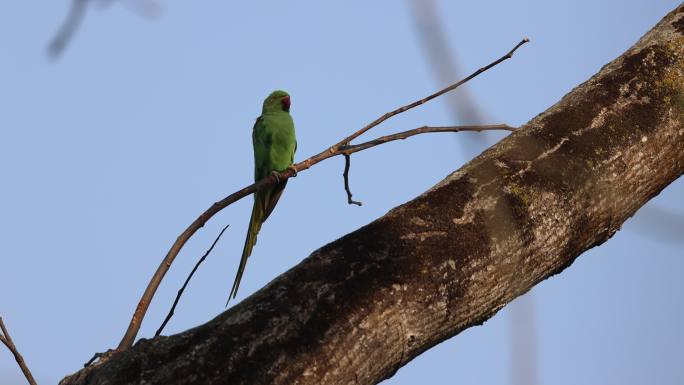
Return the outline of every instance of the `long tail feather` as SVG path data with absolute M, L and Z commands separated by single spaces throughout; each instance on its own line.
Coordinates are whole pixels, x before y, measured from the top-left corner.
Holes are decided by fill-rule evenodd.
M 258 195 L 255 200 L 251 216 L 240 262 L 238 270 L 230 293 L 226 305 L 227 306 L 231 298 L 235 298 L 247 261 L 257 240 L 257 235 L 263 222 L 264 212 L 264 206 L 263 201 Z

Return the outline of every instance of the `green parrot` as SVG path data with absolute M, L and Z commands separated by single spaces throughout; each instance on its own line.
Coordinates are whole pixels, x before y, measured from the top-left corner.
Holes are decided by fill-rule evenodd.
M 296 169 L 292 166 L 297 145 L 293 120 L 289 112 L 291 103 L 289 94 L 281 90 L 275 90 L 264 100 L 261 116 L 256 119 L 252 133 L 255 167 L 255 182 L 275 173 L 277 182 L 274 186 L 262 189 L 254 194 L 254 203 L 239 267 L 228 300 L 235 297 L 248 259 L 256 242 L 258 233 L 263 223 L 272 212 L 286 185 L 287 180 L 279 181 L 276 174 L 292 167 L 296 176 Z

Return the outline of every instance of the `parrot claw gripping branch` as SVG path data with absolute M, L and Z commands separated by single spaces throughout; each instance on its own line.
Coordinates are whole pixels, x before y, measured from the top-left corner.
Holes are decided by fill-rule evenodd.
M 332 157 L 341 155 L 345 157 L 344 184 L 348 199 L 348 203 L 360 206 L 361 202 L 353 201 L 348 179 L 351 154 L 392 141 L 398 140 L 425 133 L 497 130 L 505 130 L 512 131 L 516 129 L 505 124 L 468 126 L 425 126 L 377 138 L 363 143 L 353 144 L 351 142 L 374 127 L 393 117 L 410 109 L 417 107 L 453 90 L 502 62 L 511 58 L 515 51 L 530 40 L 525 37 L 502 57 L 479 69 L 463 79 L 424 98 L 411 103 L 384 114 L 362 128 L 319 153 L 301 162 L 291 165 L 281 172 L 274 171 L 252 184 L 241 189 L 214 203 L 188 226 L 178 237 L 169 250 L 152 277 L 139 301 L 128 327 L 123 337 L 115 351 L 122 351 L 128 349 L 133 344 L 150 303 L 158 287 L 173 261 L 188 240 L 210 219 L 217 213 L 231 204 L 247 196 L 284 182 L 288 179 L 324 160 Z M 197 264 L 186 281 L 179 293 L 169 314 L 158 331 L 157 336 L 172 314 L 182 291 L 199 264 L 210 253 L 211 247 Z M 106 360 L 107 356 L 100 357 L 100 361 Z M 225 228 L 213 243 L 215 244 Z

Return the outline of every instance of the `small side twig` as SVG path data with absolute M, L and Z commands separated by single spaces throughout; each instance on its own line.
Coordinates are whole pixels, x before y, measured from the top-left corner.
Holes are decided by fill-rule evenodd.
M 100 360 L 101 362 L 106 360 L 113 355 L 116 351 L 113 349 L 108 349 L 107 351 L 94 353 L 94 354 L 89 361 L 88 361 L 84 364 L 84 368 L 89 366 L 95 362 L 95 361 Z
M 23 373 L 29 384 L 36 385 L 36 382 L 33 376 L 25 362 L 21 354 L 20 354 L 3 322 L 2 317 L 0 317 L 0 328 L 1 332 L 0 336 L 0 340 L 10 351 L 13 355 L 16 361 Z
M 163 322 L 155 333 L 155 337 L 159 336 L 168 322 L 174 314 L 175 309 L 178 303 L 181 296 L 189 282 L 201 263 L 202 263 L 211 252 L 223 234 L 230 225 L 226 225 L 220 232 L 210 247 L 205 253 L 198 261 L 186 279 L 183 285 L 179 290 L 171 308 L 169 312 Z
M 362 206 L 362 202 L 358 201 L 354 201 L 352 198 L 352 194 L 350 190 L 349 183 L 350 156 L 349 154 L 343 154 L 345 159 L 345 166 L 343 174 L 344 181 L 344 185 L 347 195 L 348 200 L 348 204 L 353 204 L 358 206 Z
M 349 136 L 345 138 L 333 147 L 334 148 L 346 145 L 359 136 L 390 118 L 401 113 L 426 103 L 431 100 L 447 93 L 459 87 L 486 71 L 506 60 L 512 58 L 514 52 L 522 46 L 530 41 L 530 39 L 525 37 L 505 55 L 485 66 L 480 68 L 461 80 L 426 97 L 409 104 L 403 106 L 385 114 L 379 117 L 375 120 Z

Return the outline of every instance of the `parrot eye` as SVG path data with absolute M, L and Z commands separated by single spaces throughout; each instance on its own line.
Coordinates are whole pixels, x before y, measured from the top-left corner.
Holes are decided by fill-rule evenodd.
M 290 109 L 291 102 L 290 100 L 290 96 L 286 96 L 282 98 L 281 101 L 283 108 L 285 111 L 289 111 Z

